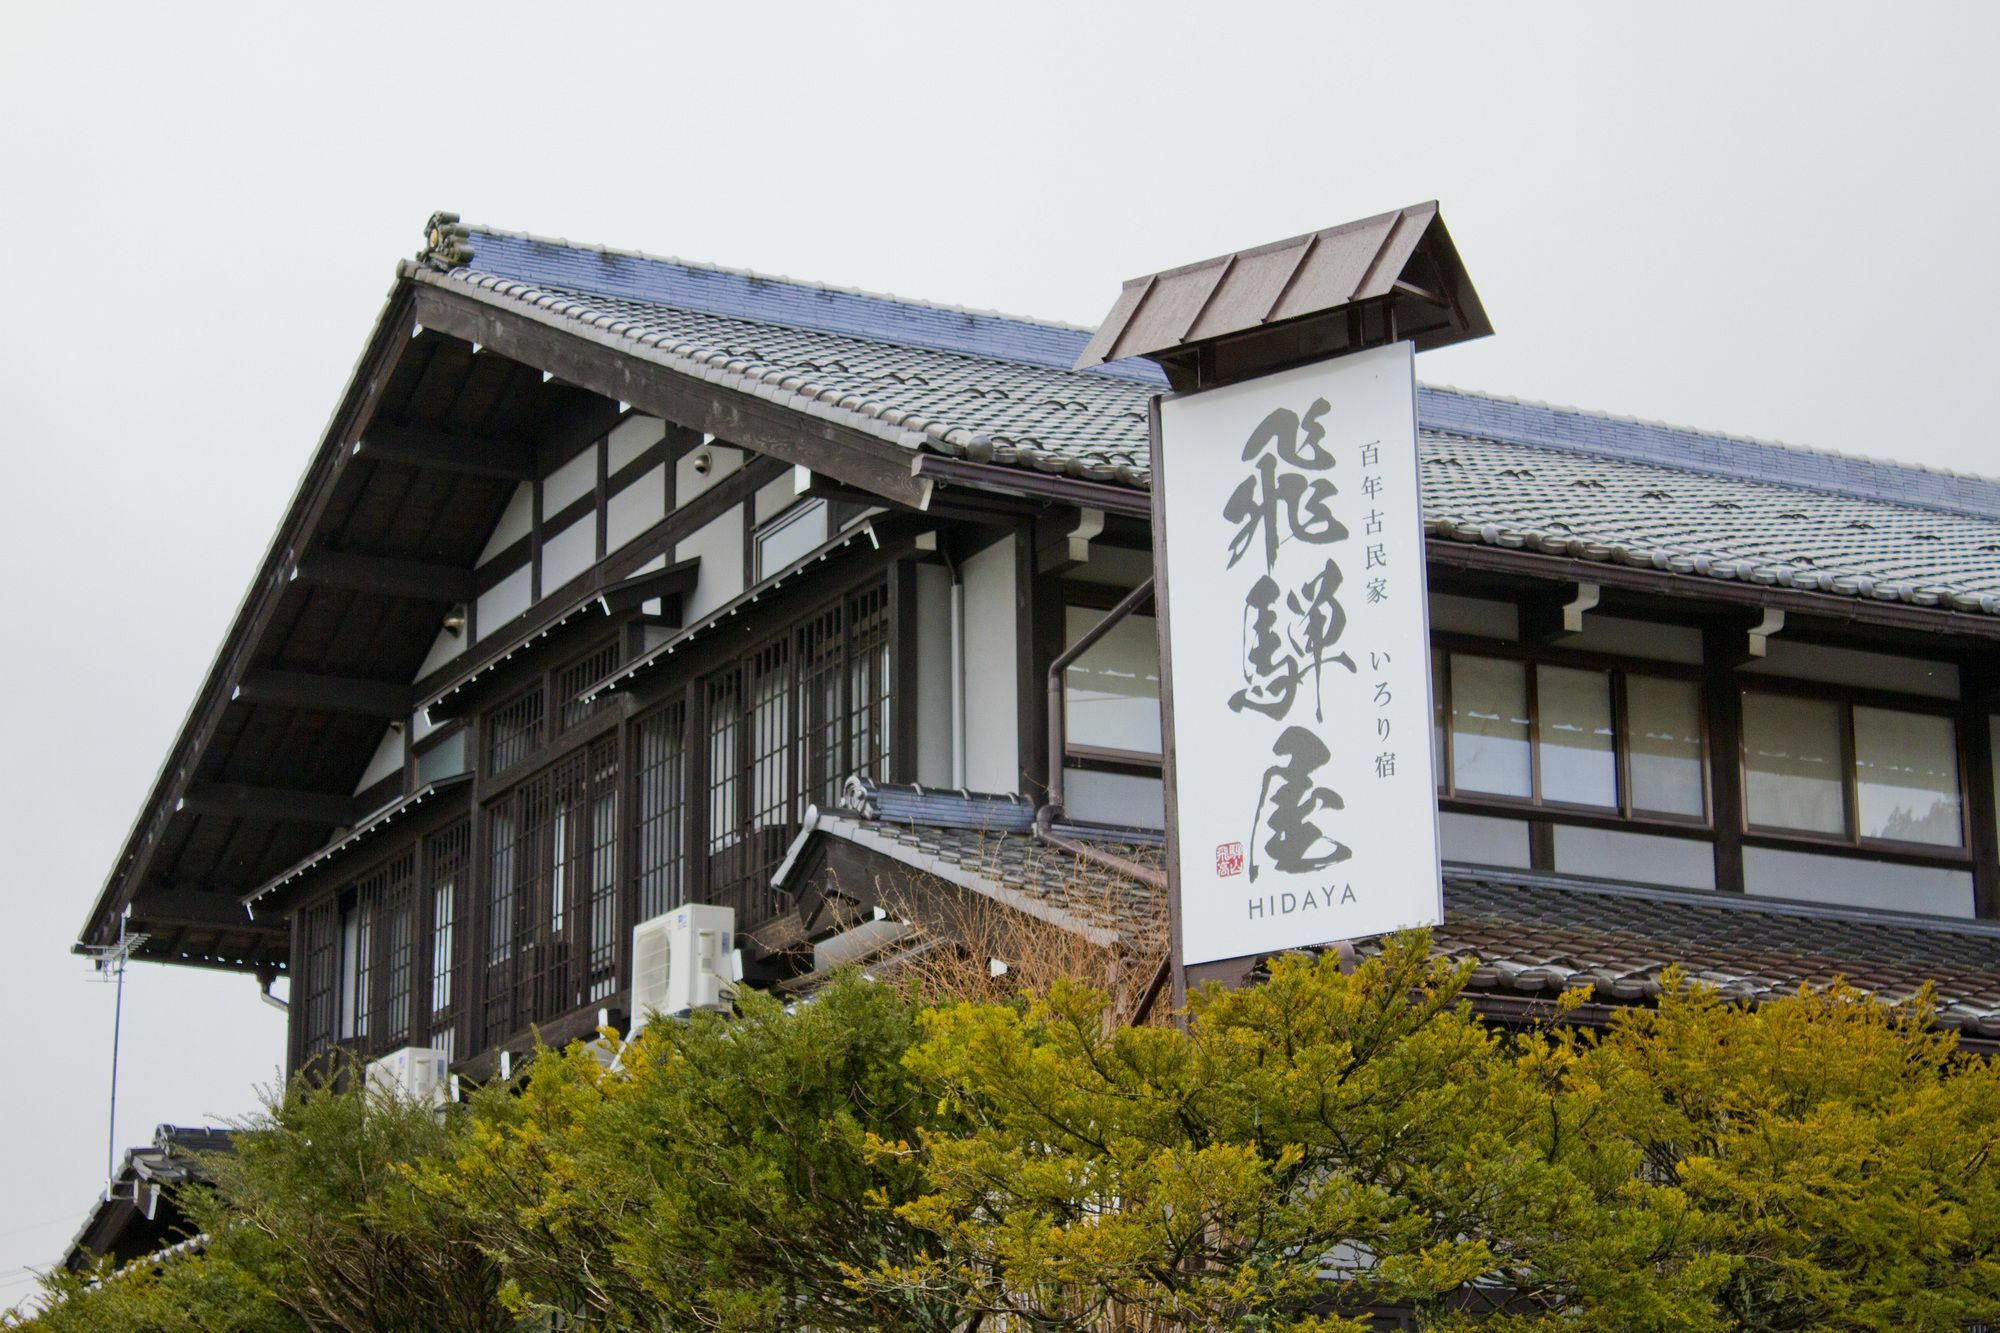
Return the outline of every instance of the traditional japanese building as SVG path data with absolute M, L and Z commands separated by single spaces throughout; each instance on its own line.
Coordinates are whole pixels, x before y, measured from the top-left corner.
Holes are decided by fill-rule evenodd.
M 457 224 L 440 215 L 417 259 L 403 262 L 330 425 L 80 936 L 80 947 L 290 981 L 290 1061 L 434 1046 L 475 1079 L 511 1055 L 629 1020 L 633 926 L 689 902 L 733 907 L 748 984 L 787 985 L 894 940 L 873 909 L 972 900 L 1072 930 L 1152 971 L 1161 948 L 1161 695 L 1150 579 L 1148 403 L 1168 373 L 1074 328 Z M 1981 1050 L 2000 1040 L 2000 900 L 1995 773 L 2000 734 L 2000 482 L 1444 389 L 1418 394 L 1446 919 L 1437 947 L 1477 961 L 1477 1002 L 1498 1020 L 1530 1017 L 1558 990 L 1589 980 L 1597 1007 L 1644 1001 L 1671 962 L 1746 999 L 1844 975 L 1892 1000 L 1935 981 L 1944 1021 Z M 1457 261 L 1432 214 L 1404 211 L 1371 243 L 1384 294 L 1350 293 L 1366 318 L 1451 283 Z M 1484 327 L 1467 286 L 1453 317 Z

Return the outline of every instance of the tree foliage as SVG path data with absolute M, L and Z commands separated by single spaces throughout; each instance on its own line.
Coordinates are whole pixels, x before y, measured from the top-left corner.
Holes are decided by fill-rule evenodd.
M 1196 995 L 1184 1026 L 1122 1027 L 1103 990 L 1063 980 L 1013 1002 L 942 998 L 845 976 L 794 1007 L 751 995 L 734 1018 L 652 1023 L 608 1065 L 609 1046 L 542 1053 L 514 1088 L 490 1087 L 447 1115 L 299 1086 L 248 1128 L 191 1204 L 207 1245 L 102 1281 L 53 1280 L 44 1326 L 66 1328 L 1094 1329 L 1361 1329 L 1380 1310 L 1404 1311 L 1421 1328 L 1704 1330 L 1955 1328 L 2000 1314 L 2000 1082 L 1991 1063 L 1959 1054 L 1922 1002 L 1892 1011 L 1841 985 L 1746 1009 L 1672 975 L 1657 1006 L 1621 1011 L 1607 1028 L 1498 1029 L 1477 1019 L 1461 993 L 1466 977 L 1410 935 L 1346 974 L 1333 957 L 1278 959 L 1265 985 Z

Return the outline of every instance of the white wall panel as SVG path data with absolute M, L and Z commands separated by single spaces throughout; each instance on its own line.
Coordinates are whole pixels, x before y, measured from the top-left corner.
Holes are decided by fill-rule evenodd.
M 503 627 L 512 619 L 528 609 L 531 601 L 531 566 L 524 565 L 478 597 L 476 617 L 478 637 L 483 639 Z
M 1456 633 L 1510 641 L 1519 638 L 1519 611 L 1512 603 L 1434 592 L 1429 594 L 1428 605 L 1430 627 L 1433 633 Z
M 447 630 L 440 629 L 431 649 L 416 674 L 415 679 L 422 679 L 459 657 L 466 645 L 466 638 L 463 632 L 454 634 Z
M 1786 640 L 1781 636 L 1770 639 L 1767 656 L 1742 667 L 1747 674 L 1781 676 L 1947 699 L 1957 699 L 1960 688 L 1957 668 L 1951 664 L 1907 658 L 1876 652 Z
M 545 518 L 557 514 L 565 507 L 581 497 L 592 493 L 595 489 L 599 446 L 593 444 L 559 467 L 543 481 L 542 511 Z
M 353 790 L 357 795 L 376 783 L 388 777 L 402 772 L 405 760 L 404 735 L 400 729 L 390 727 L 385 729 L 382 739 L 368 767 Z
M 745 460 L 745 451 L 731 446 L 711 443 L 694 448 L 676 462 L 676 498 L 678 504 L 684 505 L 742 466 Z M 705 473 L 697 471 L 697 464 L 705 455 L 711 464 Z
M 1695 890 L 1714 889 L 1714 854 L 1712 845 L 1706 841 L 1557 824 L 1554 829 L 1555 868 L 1561 873 Z
M 1005 793 L 1018 790 L 1020 729 L 1018 692 L 1016 570 L 1015 538 L 1011 536 L 970 557 L 963 566 L 964 604 L 967 783 L 974 790 Z
M 1443 812 L 1438 815 L 1441 857 L 1446 862 L 1527 869 L 1532 865 L 1528 825 L 1525 821 Z
M 664 438 L 666 427 L 661 419 L 635 414 L 624 419 L 610 432 L 607 443 L 607 473 L 612 476 L 639 457 L 647 449 Z
M 917 661 L 913 672 L 918 693 L 917 724 L 918 783 L 945 787 L 953 784 L 952 649 L 950 607 L 951 576 L 942 565 L 917 565 L 916 574 Z
M 744 540 L 743 512 L 740 506 L 733 506 L 675 547 L 675 561 L 698 557 L 701 561 L 697 585 L 685 608 L 686 623 L 690 623 L 722 605 L 743 591 Z
M 1152 829 L 1164 828 L 1163 780 L 1132 775 L 1068 769 L 1064 776 L 1066 816 L 1074 820 Z
M 1760 847 L 1743 848 L 1745 890 L 1751 895 L 1942 916 L 1969 918 L 1975 916 L 1973 880 L 1970 871 L 1879 862 Z
M 522 482 L 516 489 L 477 563 L 483 565 L 532 531 L 534 494 L 532 483 Z
M 596 516 L 593 510 L 559 532 L 544 538 L 541 555 L 542 565 L 541 587 L 545 596 L 589 569 L 595 559 L 596 537 Z
M 636 481 L 608 498 L 606 516 L 607 552 L 615 551 L 666 517 L 666 467 L 664 463 L 649 470 Z

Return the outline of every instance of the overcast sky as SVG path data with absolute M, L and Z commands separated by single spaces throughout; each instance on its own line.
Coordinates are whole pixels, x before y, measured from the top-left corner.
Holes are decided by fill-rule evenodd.
M 1564 6 L 936 4 L 906 6 L 563 5 L 10 7 L 0 44 L 0 251 L 9 257 L 0 345 L 0 557 L 11 574 L 0 585 L 0 1008 L 7 1015 L 0 1078 L 0 1308 L 61 1252 L 103 1181 L 112 997 L 67 950 L 187 709 L 351 368 L 402 255 L 436 207 L 483 223 L 1005 311 L 1095 324 L 1126 277 L 1436 197 L 1498 334 L 1421 360 L 1424 380 L 1963 470 L 1994 471 L 1996 93 L 1991 71 L 2000 7 L 1973 4 Z M 246 978 L 142 965 L 128 979 L 118 1142 L 246 1113 L 282 1058 L 283 1023 Z

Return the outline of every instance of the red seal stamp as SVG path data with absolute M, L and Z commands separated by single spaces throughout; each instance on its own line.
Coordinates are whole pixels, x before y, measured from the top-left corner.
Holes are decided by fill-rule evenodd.
M 1244 845 L 1240 842 L 1230 842 L 1217 845 L 1216 854 L 1216 874 L 1221 877 L 1230 877 L 1239 875 L 1244 871 L 1245 860 Z

